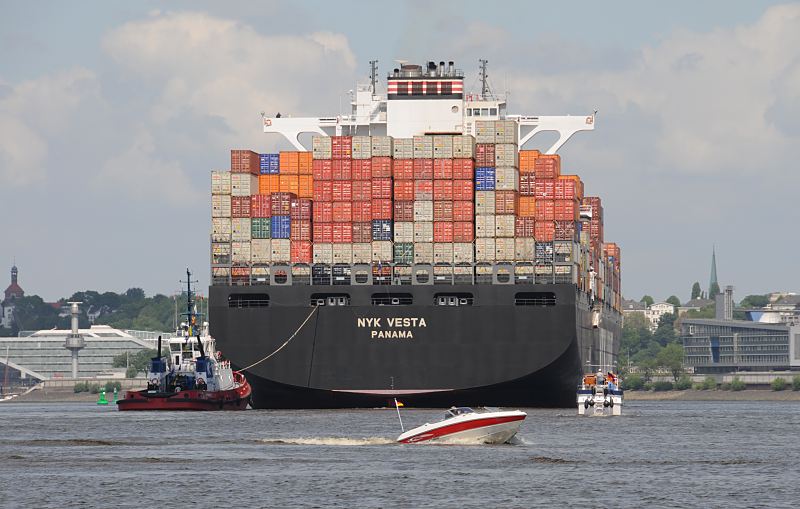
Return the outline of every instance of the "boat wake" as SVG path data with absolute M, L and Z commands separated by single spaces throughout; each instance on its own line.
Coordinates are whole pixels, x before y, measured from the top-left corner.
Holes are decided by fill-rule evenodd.
M 348 438 L 339 437 L 299 437 L 295 438 L 285 438 L 263 439 L 258 440 L 258 442 L 267 445 L 303 445 L 326 446 L 356 446 L 379 445 L 387 445 L 397 443 L 393 439 L 382 437 Z

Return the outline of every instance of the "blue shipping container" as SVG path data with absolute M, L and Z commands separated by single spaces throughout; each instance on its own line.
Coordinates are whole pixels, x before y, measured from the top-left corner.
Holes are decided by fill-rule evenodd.
M 290 239 L 290 227 L 291 221 L 290 216 L 271 216 L 271 238 L 276 239 Z
M 391 241 L 393 237 L 392 230 L 392 220 L 372 220 L 372 239 L 375 241 Z
M 475 187 L 476 191 L 490 191 L 495 190 L 495 176 L 496 174 L 495 167 L 477 167 L 475 170 L 475 179 L 476 185 Z
M 260 154 L 260 174 L 279 174 L 279 154 Z

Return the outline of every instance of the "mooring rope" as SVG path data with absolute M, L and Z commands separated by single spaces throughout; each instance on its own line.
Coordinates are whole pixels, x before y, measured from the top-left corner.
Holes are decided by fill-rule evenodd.
M 286 346 L 288 345 L 290 341 L 294 338 L 305 325 L 316 311 L 318 308 L 318 306 L 314 306 L 311 311 L 305 319 L 300 325 L 297 329 L 286 341 L 270 354 L 250 365 L 239 370 L 242 371 L 246 371 L 267 360 L 276 354 Z

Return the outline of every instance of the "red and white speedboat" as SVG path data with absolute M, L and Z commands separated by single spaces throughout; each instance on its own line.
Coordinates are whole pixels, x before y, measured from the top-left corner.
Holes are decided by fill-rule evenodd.
M 488 409 L 479 412 L 467 407 L 453 407 L 446 411 L 443 420 L 435 423 L 427 423 L 403 433 L 396 440 L 401 443 L 413 443 L 433 441 L 440 442 L 473 443 L 501 444 L 507 442 L 517 433 L 522 422 L 527 417 L 526 413 L 518 410 L 510 411 L 502 411 L 494 409 Z

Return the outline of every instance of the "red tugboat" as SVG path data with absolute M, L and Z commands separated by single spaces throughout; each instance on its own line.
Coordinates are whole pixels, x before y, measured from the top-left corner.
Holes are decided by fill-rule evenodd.
M 191 289 L 191 274 L 187 268 L 187 312 L 183 314 L 188 320 L 180 326 L 178 337 L 169 339 L 169 355 L 165 358 L 161 356 L 162 340 L 158 338 L 158 356 L 152 358 L 149 369 L 147 389 L 127 392 L 124 398 L 117 401 L 118 410 L 245 410 L 250 400 L 251 387 L 242 373 L 232 370 L 229 361 L 221 360 L 221 354 L 215 350 L 215 340 L 209 335 L 207 323 L 198 327 L 197 322 L 201 315 L 197 313 L 194 304 L 194 295 Z

